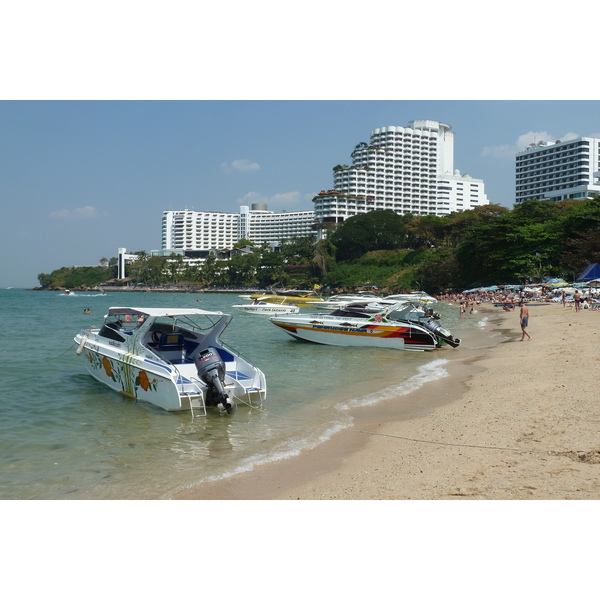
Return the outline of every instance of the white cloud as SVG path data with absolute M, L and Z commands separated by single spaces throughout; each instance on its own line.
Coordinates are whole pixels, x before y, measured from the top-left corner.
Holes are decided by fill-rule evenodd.
M 221 163 L 221 171 L 228 173 L 236 171 L 237 172 L 242 172 L 255 171 L 260 169 L 260 165 L 256 162 L 253 162 L 248 159 L 237 159 L 230 163 Z
M 513 144 L 506 144 L 502 145 L 485 147 L 482 151 L 482 156 L 490 156 L 493 158 L 507 158 L 514 159 L 516 154 L 526 149 L 531 144 L 542 142 L 554 142 L 557 140 L 566 141 L 580 137 L 578 134 L 571 132 L 566 133 L 561 136 L 556 136 L 545 131 L 541 132 L 535 132 L 531 131 L 519 136 Z
M 76 208 L 72 210 L 66 210 L 56 211 L 51 213 L 51 218 L 67 220 L 92 219 L 98 217 L 97 211 L 94 207 L 88 206 L 83 206 L 85 207 Z

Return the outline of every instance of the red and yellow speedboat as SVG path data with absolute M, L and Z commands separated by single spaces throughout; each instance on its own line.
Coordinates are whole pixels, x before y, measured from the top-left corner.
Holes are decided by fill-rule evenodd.
M 414 351 L 434 350 L 445 343 L 455 347 L 461 343 L 431 317 L 419 318 L 413 305 L 401 302 L 383 309 L 379 313 L 369 314 L 343 309 L 336 310 L 328 314 L 296 314 L 272 316 L 269 320 L 294 338 L 321 344 L 340 346 L 372 347 Z

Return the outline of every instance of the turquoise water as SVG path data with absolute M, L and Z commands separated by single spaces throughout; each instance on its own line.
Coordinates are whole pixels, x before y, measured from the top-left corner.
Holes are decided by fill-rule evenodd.
M 0 358 L 2 362 L 0 414 L 0 499 L 161 499 L 192 485 L 251 469 L 255 465 L 298 454 L 302 449 L 315 446 L 352 422 L 352 408 L 400 396 L 432 379 L 445 376 L 449 353 L 461 351 L 446 347 L 434 352 L 416 353 L 387 350 L 330 347 L 296 341 L 270 323 L 264 316 L 238 313 L 230 306 L 241 301 L 236 294 L 114 293 L 109 294 L 44 292 L 12 289 L 0 291 Z M 83 357 L 76 355 L 73 337 L 82 327 L 99 326 L 109 306 L 191 307 L 228 312 L 235 316 L 222 338 L 265 372 L 268 389 L 267 400 L 261 410 L 240 406 L 234 415 L 221 414 L 215 409 L 206 417 L 192 419 L 190 413 L 171 413 L 127 399 L 98 383 L 87 373 Z M 458 308 L 437 304 L 442 324 L 458 337 L 482 323 L 475 317 L 460 322 Z

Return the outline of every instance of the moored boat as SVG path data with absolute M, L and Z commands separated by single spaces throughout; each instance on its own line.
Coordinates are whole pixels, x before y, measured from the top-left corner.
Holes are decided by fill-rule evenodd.
M 322 302 L 316 303 L 315 302 L 314 307 L 320 310 L 333 310 L 344 307 L 351 303 L 360 302 L 371 302 L 379 300 L 380 297 L 371 292 L 359 292 L 355 294 L 337 294 L 330 296 Z
M 345 346 L 373 347 L 415 351 L 433 350 L 445 343 L 456 348 L 461 342 L 444 328 L 431 316 L 415 316 L 415 306 L 401 302 L 381 310 L 375 314 L 369 314 L 356 310 L 338 309 L 328 314 L 315 314 L 285 315 L 270 317 L 270 321 L 294 338 L 326 345 Z
M 419 303 L 422 304 L 437 303 L 437 299 L 423 291 L 416 291 L 408 293 L 400 294 L 395 294 L 389 295 L 385 297 L 386 300 L 390 300 Z
M 254 294 L 250 296 L 250 299 L 255 300 L 260 298 L 264 301 L 276 303 L 293 304 L 299 307 L 305 307 L 312 306 L 316 303 L 323 302 L 323 298 L 311 290 L 284 290 L 275 292 L 271 294 Z
M 301 310 L 297 305 L 292 304 L 268 302 L 262 297 L 249 304 L 242 304 L 232 305 L 233 308 L 249 314 L 265 314 L 269 315 L 282 314 L 297 313 Z
M 191 410 L 192 414 L 207 414 L 206 407 L 216 406 L 229 413 L 234 412 L 237 401 L 253 406 L 261 405 L 266 396 L 266 380 L 262 371 L 220 340 L 220 336 L 231 320 L 231 315 L 216 311 L 205 311 L 200 309 L 111 307 L 100 329 L 84 329 L 74 337 L 78 346 L 77 353 L 85 356 L 87 369 L 94 378 L 114 390 L 137 400 L 149 403 L 169 411 Z

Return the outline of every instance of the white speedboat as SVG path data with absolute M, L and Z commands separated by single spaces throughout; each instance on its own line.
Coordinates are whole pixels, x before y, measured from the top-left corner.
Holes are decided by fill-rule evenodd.
M 294 338 L 322 344 L 341 346 L 373 347 L 415 351 L 432 350 L 446 343 L 454 348 L 460 344 L 460 340 L 455 338 L 432 317 L 414 318 L 414 305 L 400 302 L 382 310 L 376 314 L 369 314 L 356 310 L 338 309 L 328 314 L 315 314 L 285 315 L 270 317 L 270 321 Z
M 296 313 L 300 312 L 300 308 L 294 304 L 290 304 L 269 302 L 265 299 L 258 298 L 253 302 L 249 304 L 240 304 L 232 305 L 232 307 L 243 312 L 251 314 L 266 314 L 270 315 Z
M 170 411 L 191 410 L 192 414 L 207 414 L 206 407 L 218 406 L 229 414 L 235 410 L 236 400 L 252 406 L 260 405 L 266 397 L 266 381 L 263 372 L 218 339 L 233 317 L 225 313 L 198 309 L 111 307 L 100 329 L 84 329 L 74 337 L 78 346 L 77 353 L 85 356 L 87 369 L 92 376 L 112 389 L 125 395 Z
M 350 302 L 341 308 L 345 310 L 351 310 L 366 313 L 371 315 L 383 312 L 394 306 L 396 311 L 398 304 L 410 305 L 403 310 L 403 318 L 417 321 L 425 316 L 439 319 L 439 314 L 432 311 L 433 310 L 417 303 L 399 301 L 395 300 L 382 299 L 378 299 L 370 302 L 365 300 L 361 301 Z
M 437 299 L 430 295 L 422 291 L 416 291 L 410 293 L 389 295 L 384 298 L 387 300 L 392 300 L 425 304 L 433 303 L 437 303 Z
M 329 297 L 325 300 L 318 303 L 314 303 L 311 307 L 317 308 L 320 310 L 334 310 L 338 308 L 343 308 L 351 303 L 360 302 L 371 302 L 379 300 L 380 297 L 371 292 L 361 292 L 354 294 L 336 294 Z

